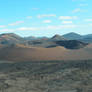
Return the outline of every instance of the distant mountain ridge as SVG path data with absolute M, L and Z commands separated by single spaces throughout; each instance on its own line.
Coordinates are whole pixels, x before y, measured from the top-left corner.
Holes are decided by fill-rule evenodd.
M 25 40 L 21 37 L 20 36 L 13 33 L 8 33 L 6 34 L 1 34 L 0 37 L 0 44 L 8 45 L 13 44 L 20 43 L 21 44 L 25 42 Z
M 71 40 L 77 40 L 82 38 L 82 36 L 76 33 L 70 32 L 72 33 L 69 33 L 62 36 L 65 38 Z
M 55 41 L 62 40 L 67 40 L 67 39 L 60 35 L 56 34 L 57 35 L 54 35 L 51 39 Z
M 45 41 L 43 40 L 49 41 L 53 41 L 66 40 L 77 40 L 88 43 L 92 43 L 92 34 L 84 35 L 82 35 L 72 32 L 64 35 L 59 35 L 57 34 L 50 38 L 46 37 L 33 37 L 35 36 L 24 37 L 24 38 L 20 36 L 13 33 L 0 34 L 0 43 L 5 44 L 10 43 L 8 44 L 17 43 L 23 43 L 29 41 L 39 41 L 37 40 L 42 41 L 42 40 Z
M 85 60 L 92 59 L 92 44 L 87 43 L 80 40 L 84 40 L 82 39 L 84 38 L 76 40 L 71 40 L 59 35 L 56 35 L 51 38 L 37 38 L 33 40 L 34 39 L 26 39 L 15 34 L 11 34 L 13 33 L 9 34 L 1 34 L 0 37 L 0 60 L 11 61 L 41 61 L 45 60 L 43 61 L 52 60 Z M 72 36 L 75 37 L 77 36 Z M 87 37 L 89 37 L 88 35 Z M 70 37 L 70 34 L 69 35 Z
M 88 43 L 92 43 L 92 34 L 84 35 L 82 35 L 75 33 L 72 32 L 64 35 L 62 36 L 65 38 L 71 40 L 77 40 Z
M 24 48 L 26 46 L 41 47 L 50 48 L 58 46 L 62 46 L 68 49 L 76 49 L 85 47 L 87 45 L 87 41 L 83 41 L 85 42 L 81 41 L 84 40 L 81 38 L 84 38 L 80 35 L 75 33 L 70 33 L 62 36 L 57 34 L 52 37 L 53 38 L 41 37 L 36 38 L 38 37 L 31 37 L 33 36 L 28 37 L 24 37 L 24 38 L 17 35 L 13 33 L 10 33 L 6 34 L 1 34 L 0 37 L 0 44 L 3 45 L 8 45 L 6 46 L 10 45 L 14 46 L 14 43 L 16 47 L 16 44 L 24 45 Z M 88 35 L 87 37 L 89 37 Z
M 57 39 L 57 41 L 60 40 L 77 40 L 88 43 L 92 43 L 92 34 L 82 35 L 81 35 L 77 33 L 72 32 L 62 35 L 57 34 L 50 38 L 46 37 L 40 37 L 42 38 L 34 37 L 25 37 L 25 39 L 30 40 L 28 39 L 32 40 L 36 40 L 40 39 L 40 40 L 44 38 L 44 39 L 48 39 L 56 41 Z

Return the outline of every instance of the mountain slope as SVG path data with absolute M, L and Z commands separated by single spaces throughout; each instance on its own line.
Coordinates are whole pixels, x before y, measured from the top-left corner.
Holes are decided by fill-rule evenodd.
M 55 35 L 51 38 L 51 40 L 55 41 L 64 40 L 68 40 L 66 39 L 62 36 L 57 34 Z
M 70 50 L 63 47 L 47 48 L 42 48 L 38 47 L 40 48 L 34 47 L 22 47 L 18 46 L 14 47 L 6 47 L 2 49 L 0 49 L 0 52 L 3 52 L 1 53 L 0 54 L 0 60 L 16 61 L 44 61 L 51 60 L 49 61 L 54 60 L 87 60 L 92 59 L 92 45 L 89 45 L 84 48 L 76 50 Z
M 81 41 L 89 43 L 92 43 L 92 34 L 87 34 L 89 35 L 85 35 L 82 37 L 83 38 L 79 40 Z
M 82 36 L 76 33 L 72 32 L 64 35 L 63 36 L 63 37 L 70 40 L 75 40 L 83 38 L 82 37 Z
M 89 44 L 85 43 L 84 43 L 80 41 L 74 40 L 67 40 L 65 41 L 57 41 L 56 44 L 60 45 L 58 46 L 63 46 L 68 49 L 79 49 L 84 47 Z
M 7 34 L 1 34 L 0 37 L 0 44 L 8 45 L 13 44 L 20 43 L 24 43 L 25 42 L 23 38 L 13 33 L 9 33 Z

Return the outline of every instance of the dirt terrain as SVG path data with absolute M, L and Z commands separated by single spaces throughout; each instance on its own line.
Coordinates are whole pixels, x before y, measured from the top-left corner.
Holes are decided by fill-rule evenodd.
M 82 60 L 77 60 L 75 61 L 46 61 L 24 62 L 20 62 L 16 63 L 4 61 L 0 61 L 0 92 L 92 92 L 92 60 L 88 60 L 80 61 Z
M 45 60 L 43 61 L 52 60 L 88 60 L 92 59 L 92 45 L 90 44 L 86 46 L 86 47 L 78 49 L 70 50 L 72 49 L 67 49 L 61 46 L 59 46 L 51 48 L 34 47 L 30 47 L 18 45 L 19 46 L 10 47 L 12 46 L 8 47 L 0 48 L 0 53 L 1 51 L 0 56 L 0 60 L 16 61 L 41 61 Z

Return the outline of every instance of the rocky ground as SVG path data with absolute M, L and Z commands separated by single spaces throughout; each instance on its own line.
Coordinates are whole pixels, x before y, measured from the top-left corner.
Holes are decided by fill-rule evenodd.
M 15 63 L 9 62 L 0 62 L 0 92 L 92 92 L 92 62 L 91 60 L 85 61 L 50 61 L 32 62 L 19 62 Z

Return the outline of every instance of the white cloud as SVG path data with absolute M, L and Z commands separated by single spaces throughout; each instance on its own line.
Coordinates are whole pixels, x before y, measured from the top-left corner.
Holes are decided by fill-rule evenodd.
M 92 22 L 92 19 L 85 19 L 86 22 Z
M 17 30 L 24 31 L 35 31 L 39 28 L 33 27 L 20 27 L 22 28 L 18 28 Z
M 36 27 L 22 27 L 14 29 L 1 29 L 0 32 L 10 32 L 23 31 L 42 31 L 47 30 L 51 31 L 56 30 L 68 29 L 71 28 L 69 29 L 74 28 L 78 27 L 77 26 L 77 25 L 70 24 L 72 25 L 68 24 L 66 25 L 58 25 L 54 26 L 52 25 L 48 26 Z
M 0 28 L 5 28 L 7 26 L 3 25 L 0 25 Z
M 75 13 L 81 12 L 81 9 L 79 8 L 74 9 L 72 12 Z
M 79 17 L 75 16 L 60 16 L 59 19 L 62 20 L 66 20 L 77 19 Z
M 53 21 L 49 20 L 44 20 L 43 23 L 51 23 Z
M 23 27 L 16 29 L 19 31 L 39 31 L 50 30 L 54 31 L 52 30 L 59 30 L 63 29 L 76 28 L 78 26 L 76 25 L 70 24 L 72 25 L 63 25 L 51 26 L 47 26 L 43 27 L 45 26 L 41 27 Z
M 76 28 L 78 26 L 76 25 L 59 25 L 57 26 L 49 26 L 48 25 L 47 30 L 59 30 L 63 29 Z
M 32 10 L 39 10 L 39 8 L 32 8 Z
M 14 26 L 24 23 L 24 21 L 16 21 L 15 23 L 7 24 L 10 26 Z
M 32 16 L 28 16 L 25 18 L 29 19 L 32 19 Z
M 14 32 L 16 30 L 12 29 L 1 29 L 0 32 Z
M 54 14 L 46 14 L 42 15 L 38 15 L 37 18 L 41 18 L 48 17 L 56 17 L 56 15 Z
M 85 6 L 88 6 L 88 4 L 83 4 L 85 3 L 79 5 L 82 7 Z
M 84 2 L 88 0 L 71 0 L 74 1 L 79 1 Z
M 92 28 L 92 23 L 90 24 L 89 24 Z
M 78 1 L 76 0 L 71 0 L 74 1 Z
M 62 24 L 72 24 L 74 22 L 70 21 L 62 21 Z
M 88 10 L 86 9 L 77 8 L 73 10 L 72 13 L 79 13 L 84 12 L 88 12 Z

